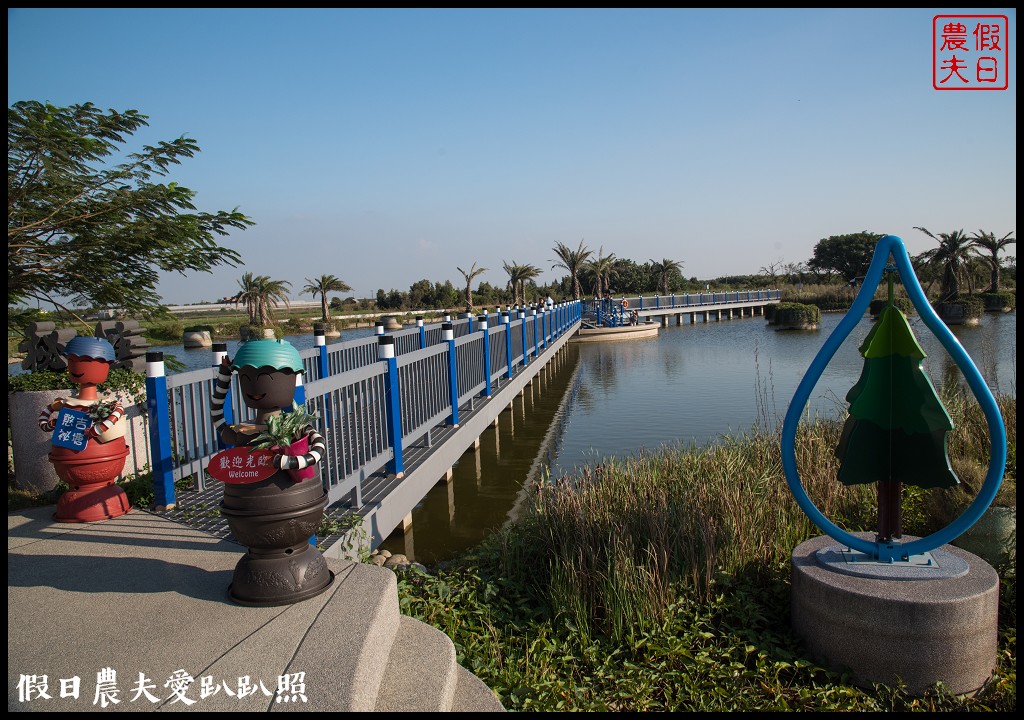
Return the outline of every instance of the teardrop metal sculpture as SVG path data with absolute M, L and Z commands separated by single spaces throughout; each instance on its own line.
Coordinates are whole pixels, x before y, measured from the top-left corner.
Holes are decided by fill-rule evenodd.
M 892 562 L 923 554 L 950 542 L 972 527 L 991 504 L 1001 484 L 1006 462 L 1006 430 L 996 402 L 981 374 L 958 340 L 933 310 L 916 276 L 902 239 L 888 234 L 879 240 L 862 286 L 849 311 L 823 345 L 799 384 L 786 415 L 781 436 L 782 464 L 790 490 L 802 510 L 815 525 L 830 537 L 852 549 L 883 562 Z M 930 535 L 907 543 L 893 542 L 872 542 L 846 532 L 825 517 L 809 498 L 803 486 L 796 466 L 795 445 L 797 427 L 812 390 L 836 352 L 864 315 L 888 265 L 891 256 L 909 297 L 920 317 L 956 363 L 978 401 L 988 424 L 990 439 L 990 460 L 987 476 L 975 500 L 952 523 Z

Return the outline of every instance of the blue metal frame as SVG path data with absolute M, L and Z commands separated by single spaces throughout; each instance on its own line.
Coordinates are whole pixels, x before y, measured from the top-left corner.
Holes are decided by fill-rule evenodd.
M 480 395 L 487 398 L 491 397 L 491 369 L 490 354 L 489 331 L 489 326 L 486 313 L 480 319 L 480 331 L 483 337 L 483 350 L 484 376 L 485 386 Z
M 154 505 L 165 507 L 176 503 L 173 470 L 169 417 L 168 396 L 163 352 L 154 351 L 146 354 L 147 372 L 146 382 L 147 410 L 149 418 L 149 426 L 152 472 L 154 487 Z
M 883 562 L 891 562 L 930 551 L 950 542 L 974 525 L 992 502 L 1001 484 L 1005 468 L 1007 446 L 1005 427 L 995 399 L 977 368 L 958 340 L 933 310 L 916 276 L 902 239 L 888 234 L 879 241 L 861 287 L 850 310 L 824 344 L 799 384 L 786 415 L 781 436 L 782 461 L 787 483 L 799 506 L 818 528 L 837 541 Z M 795 448 L 796 429 L 811 392 L 832 357 L 864 315 L 883 276 L 891 254 L 905 289 L 919 315 L 957 364 L 985 414 L 991 441 L 991 456 L 986 479 L 976 498 L 960 516 L 946 527 L 928 536 L 905 544 L 872 542 L 855 536 L 841 529 L 825 517 L 812 502 L 804 489 L 796 467 Z

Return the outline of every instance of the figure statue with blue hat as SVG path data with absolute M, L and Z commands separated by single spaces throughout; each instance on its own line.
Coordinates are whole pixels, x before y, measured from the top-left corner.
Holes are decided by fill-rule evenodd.
M 116 482 L 124 468 L 129 451 L 125 439 L 128 423 L 124 419 L 124 407 L 121 397 L 102 397 L 96 387 L 106 381 L 111 367 L 116 358 L 113 346 L 103 338 L 79 336 L 67 342 L 66 351 L 70 379 L 80 387 L 72 397 L 60 397 L 41 411 L 39 422 L 41 430 L 52 433 L 52 449 L 48 456 L 59 477 L 71 487 L 58 501 L 54 519 L 61 522 L 96 522 L 120 516 L 128 512 L 131 507 L 125 492 Z
M 308 599 L 325 591 L 335 578 L 312 540 L 319 527 L 329 500 L 316 469 L 326 450 L 325 440 L 315 427 L 316 415 L 293 401 L 299 377 L 305 371 L 298 351 L 288 341 L 269 339 L 250 340 L 240 347 L 233 362 L 225 356 L 219 369 L 212 400 L 212 421 L 223 444 L 236 446 L 214 455 L 207 469 L 211 476 L 224 483 L 224 495 L 220 508 L 235 539 L 250 548 L 235 567 L 228 595 L 239 604 L 258 606 L 286 605 Z M 254 421 L 227 425 L 223 405 L 230 390 L 232 371 L 237 372 L 242 402 L 257 413 Z

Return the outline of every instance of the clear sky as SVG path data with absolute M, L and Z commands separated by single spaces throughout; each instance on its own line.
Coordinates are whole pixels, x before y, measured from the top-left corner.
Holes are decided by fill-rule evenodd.
M 464 284 L 456 266 L 490 268 L 474 282 L 507 283 L 502 261 L 537 264 L 546 283 L 565 274 L 552 268 L 555 243 L 584 244 L 642 263 L 652 258 L 681 260 L 688 278 L 755 273 L 768 263 L 806 261 L 823 237 L 866 230 L 900 235 L 914 254 L 934 245 L 917 229 L 1016 232 L 1016 29 L 1014 9 L 941 10 L 942 14 L 1006 14 L 1009 20 L 1007 91 L 938 91 L 932 88 L 932 23 L 936 10 L 529 10 L 8 9 L 8 99 L 138 110 L 150 117 L 150 127 L 133 137 L 130 148 L 187 134 L 203 151 L 174 169 L 170 178 L 197 192 L 196 205 L 206 211 L 238 208 L 257 223 L 221 241 L 241 252 L 246 266 L 163 279 L 158 290 L 169 305 L 232 295 L 244 270 L 291 282 L 296 300 L 305 278 L 332 273 L 351 284 L 357 296 L 372 296 L 378 288 L 404 290 L 421 278 Z

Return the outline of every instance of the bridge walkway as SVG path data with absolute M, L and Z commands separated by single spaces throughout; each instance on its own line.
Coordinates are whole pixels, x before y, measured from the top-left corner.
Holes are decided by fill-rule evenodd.
M 373 549 L 388 536 L 383 529 L 376 529 L 373 519 L 377 510 L 385 504 L 389 495 L 398 489 L 407 478 L 423 476 L 425 485 L 433 478 L 433 483 L 446 480 L 446 476 L 437 477 L 431 476 L 428 461 L 442 455 L 447 458 L 440 463 L 453 464 L 452 455 L 460 455 L 473 445 L 473 439 L 463 432 L 464 437 L 458 450 L 460 430 L 446 423 L 433 427 L 427 436 L 405 450 L 406 472 L 402 479 L 383 470 L 373 473 L 362 482 L 362 506 L 356 507 L 351 500 L 341 500 L 325 508 L 325 518 L 335 526 L 347 527 L 355 514 L 367 521 L 367 532 Z M 177 495 L 177 503 L 173 508 L 157 513 L 171 520 L 190 526 L 224 540 L 235 542 L 225 519 L 218 510 L 223 497 L 223 483 L 212 483 L 202 489 L 194 486 L 180 491 Z M 479 424 L 478 420 L 484 417 L 484 424 L 492 423 L 508 405 L 498 406 L 496 398 L 476 398 L 460 409 L 460 427 Z M 344 540 L 342 532 L 334 532 L 326 536 L 317 538 L 318 547 L 325 550 L 335 548 L 329 556 L 341 557 L 343 548 L 339 544 Z M 501 379 L 498 394 L 509 387 L 511 380 Z M 376 537 L 370 536 L 376 530 Z

